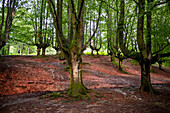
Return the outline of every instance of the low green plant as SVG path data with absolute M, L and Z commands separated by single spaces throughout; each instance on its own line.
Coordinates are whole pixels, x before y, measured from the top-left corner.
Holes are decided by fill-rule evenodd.
M 64 61 L 63 63 L 62 61 L 62 64 L 66 64 L 68 63 Z
M 133 59 L 129 62 L 137 66 L 138 65 L 140 64 L 135 60 L 134 61 Z
M 92 65 L 89 63 L 83 62 L 82 65 L 84 65 L 88 64 L 90 66 Z
M 51 97 L 58 98 L 62 96 L 57 92 L 53 92 L 51 95 Z
M 110 62 L 113 64 L 117 67 L 119 67 L 118 61 L 117 63 L 115 59 L 114 61 Z
M 64 69 L 66 71 L 68 71 L 70 68 L 70 66 L 65 66 Z

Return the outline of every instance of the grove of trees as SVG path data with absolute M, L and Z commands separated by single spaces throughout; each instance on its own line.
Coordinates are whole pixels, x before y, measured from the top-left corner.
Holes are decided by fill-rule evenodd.
M 70 68 L 70 85 L 68 92 L 71 96 L 80 97 L 83 95 L 88 95 L 88 89 L 84 86 L 82 78 L 82 56 L 85 52 L 83 51 L 91 50 L 91 54 L 94 55 L 96 50 L 98 56 L 102 51 L 111 57 L 111 62 L 114 62 L 118 58 L 120 62 L 124 59 L 129 58 L 136 60 L 139 64 L 141 68 L 141 83 L 140 90 L 150 93 L 156 93 L 152 86 L 150 77 L 151 65 L 158 62 L 161 70 L 162 62 L 169 62 L 170 50 L 170 36 L 169 38 L 170 30 L 169 22 L 170 18 L 170 0 L 0 0 L 0 49 L 2 54 L 2 50 L 10 50 L 10 45 L 20 45 L 20 49 L 23 49 L 27 47 L 27 53 L 35 51 L 34 45 L 37 49 L 37 55 L 46 55 L 46 48 L 54 48 L 67 62 Z M 120 64 L 120 70 L 122 69 Z

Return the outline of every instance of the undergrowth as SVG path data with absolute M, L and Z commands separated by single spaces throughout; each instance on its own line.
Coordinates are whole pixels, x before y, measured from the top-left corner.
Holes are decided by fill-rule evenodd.
M 117 63 L 115 59 L 114 61 L 110 62 L 113 64 L 117 67 L 119 67 L 118 61 Z
M 137 61 L 132 59 L 131 61 L 130 59 L 130 63 L 134 64 L 134 65 L 138 66 L 139 64 Z
M 68 71 L 70 68 L 70 66 L 65 66 L 64 69 L 66 71 Z

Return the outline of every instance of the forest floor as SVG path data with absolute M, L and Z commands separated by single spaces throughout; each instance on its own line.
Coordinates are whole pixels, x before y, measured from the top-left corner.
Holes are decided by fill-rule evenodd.
M 123 61 L 123 70 L 128 73 L 121 73 L 115 65 L 110 62 L 110 56 L 94 56 L 84 55 L 83 58 L 83 81 L 86 87 L 91 90 L 89 94 L 91 98 L 90 99 L 78 100 L 71 98 L 64 93 L 69 86 L 70 80 L 69 71 L 63 68 L 67 66 L 64 61 L 60 61 L 56 56 L 48 56 L 43 58 L 39 57 L 31 56 L 2 56 L 0 59 L 0 113 L 170 113 L 170 69 L 166 68 L 163 70 L 159 70 L 157 66 L 152 67 L 151 79 L 153 87 L 160 93 L 154 95 L 141 92 L 138 91 L 140 84 L 140 66 L 130 62 L 131 59 L 127 59 Z M 55 91 L 59 94 L 53 93 L 57 97 L 55 98 L 48 95 Z

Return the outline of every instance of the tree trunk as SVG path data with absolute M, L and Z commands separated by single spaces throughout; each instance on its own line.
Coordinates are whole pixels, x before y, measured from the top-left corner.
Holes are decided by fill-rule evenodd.
M 76 55 L 72 55 L 72 59 L 71 57 L 70 61 L 71 59 L 70 64 L 70 70 L 71 80 L 69 90 L 69 94 L 74 97 L 82 98 L 81 94 L 87 94 L 87 92 L 85 86 L 83 85 L 82 76 L 82 60 L 80 56 L 80 59 L 75 58 L 77 57 Z
M 119 70 L 122 70 L 122 62 L 119 58 Z
M 37 47 L 37 56 L 40 55 L 41 48 L 39 47 Z
M 8 53 L 6 54 L 10 55 L 10 44 L 8 44 Z
M 46 47 L 43 47 L 42 50 L 42 55 L 44 55 L 45 57 L 45 53 Z
M 27 51 L 27 55 L 29 55 L 29 50 L 30 50 L 28 46 Z
M 147 60 L 143 61 L 145 60 L 141 61 L 141 65 L 140 63 L 141 69 L 141 85 L 140 90 L 146 92 L 150 93 L 154 93 L 155 91 L 152 86 L 150 78 L 150 64 L 149 66 L 150 62 L 151 61 Z
M 69 38 L 69 42 L 68 43 L 63 33 L 62 26 L 61 26 L 57 15 L 54 6 L 55 6 L 52 0 L 48 0 L 49 6 L 52 16 L 55 21 L 54 22 L 55 27 L 58 32 L 58 39 L 57 41 L 61 50 L 63 53 L 66 60 L 70 67 L 70 71 L 71 79 L 70 86 L 68 90 L 68 93 L 73 97 L 83 98 L 82 97 L 83 95 L 81 94 L 85 94 L 87 97 L 87 93 L 86 89 L 83 84 L 82 77 L 82 69 L 81 71 L 82 65 L 82 57 L 81 59 L 82 51 L 82 45 L 83 19 L 84 0 L 77 0 L 78 4 L 77 8 L 78 10 L 76 11 L 75 7 L 75 3 L 74 0 L 69 0 L 68 3 L 70 8 L 71 18 Z M 77 11 L 79 13 L 76 13 Z M 53 11 L 52 9 L 53 6 Z M 57 5 L 59 5 L 58 3 Z
M 159 70 L 163 70 L 162 67 L 162 61 L 160 61 L 162 60 L 158 61 L 159 66 Z
M 60 48 L 59 60 L 65 60 L 64 54 L 62 50 Z
M 97 51 L 97 55 L 99 55 L 99 50 L 95 50 Z
M 150 93 L 154 93 L 154 90 L 151 84 L 150 75 L 150 56 L 151 58 L 150 53 L 150 44 L 148 44 L 149 43 L 147 39 L 147 47 L 148 48 L 146 48 L 143 36 L 144 15 L 142 14 L 144 14 L 145 10 L 145 1 L 143 0 L 139 0 L 139 15 L 143 15 L 143 16 L 138 17 L 137 30 L 137 41 L 140 52 L 140 59 L 139 63 L 140 61 L 141 71 L 141 85 L 140 90 L 146 92 Z
M 115 61 L 114 60 L 114 56 L 112 54 L 111 56 L 111 62 Z
M 6 42 L 1 40 L 0 41 L 0 51 L 1 49 L 1 48 L 5 46 L 6 44 Z

